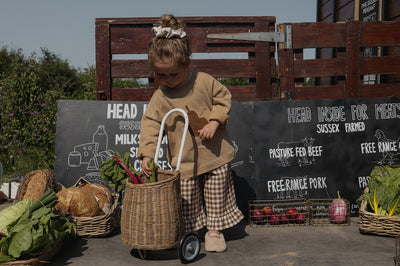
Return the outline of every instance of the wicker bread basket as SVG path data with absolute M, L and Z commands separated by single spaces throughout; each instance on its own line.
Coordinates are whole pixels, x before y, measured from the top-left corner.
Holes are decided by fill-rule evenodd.
M 57 185 L 55 181 L 55 177 L 53 172 L 49 170 L 37 170 L 27 173 L 21 183 L 19 184 L 17 192 L 15 198 L 15 202 L 21 201 L 27 197 L 33 198 L 34 201 L 37 201 L 48 189 L 52 189 L 56 191 Z
M 363 200 L 359 209 L 359 232 L 367 234 L 374 234 L 378 235 L 396 237 L 400 236 L 400 216 L 393 216 L 381 215 L 373 213 L 367 211 L 367 201 Z M 369 190 L 368 186 L 363 193 L 368 193 Z
M 80 237 L 94 237 L 107 236 L 120 226 L 121 209 L 118 200 L 118 196 L 115 196 L 113 204 L 109 212 L 105 214 L 92 217 L 71 217 L 72 220 L 76 225 L 77 232 Z
M 104 214 L 91 217 L 76 217 L 72 216 L 71 219 L 76 225 L 77 232 L 80 237 L 96 237 L 107 236 L 120 226 L 121 213 L 121 209 L 119 201 L 119 194 L 113 197 L 113 203 L 111 207 L 108 212 Z M 76 187 L 83 183 L 91 183 L 84 179 L 85 178 L 80 178 L 74 186 Z

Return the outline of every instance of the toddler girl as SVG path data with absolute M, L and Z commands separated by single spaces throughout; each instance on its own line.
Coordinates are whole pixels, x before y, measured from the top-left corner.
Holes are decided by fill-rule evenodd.
M 142 160 L 141 166 L 144 173 L 149 176 L 151 172 L 148 166 L 148 161 L 154 156 L 161 122 L 166 113 L 174 108 L 182 108 L 190 113 L 190 134 L 187 134 L 180 167 L 181 183 L 181 192 L 185 232 L 196 231 L 206 226 L 208 230 L 205 236 L 205 251 L 222 252 L 227 249 L 224 237 L 221 230 L 234 226 L 243 219 L 243 215 L 236 205 L 236 201 L 230 163 L 235 156 L 234 149 L 226 129 L 231 105 L 231 95 L 228 89 L 211 76 L 205 73 L 190 71 L 190 57 L 191 53 L 188 39 L 185 32 L 185 24 L 172 15 L 165 15 L 161 17 L 160 25 L 153 27 L 154 36 L 148 45 L 148 54 L 150 62 L 160 86 L 153 95 L 142 119 L 138 155 Z M 171 114 L 167 119 L 164 130 L 168 140 L 168 159 L 174 169 L 176 165 L 182 134 L 184 127 L 184 120 L 181 114 L 177 112 Z

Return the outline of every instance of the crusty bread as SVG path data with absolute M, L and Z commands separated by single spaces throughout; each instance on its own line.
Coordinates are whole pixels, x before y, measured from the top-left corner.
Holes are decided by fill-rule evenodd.
M 37 170 L 29 173 L 20 185 L 18 197 L 18 202 L 28 198 L 32 198 L 35 203 L 40 198 L 48 189 L 52 189 L 55 183 L 55 179 L 53 173 L 47 170 Z
M 91 217 L 99 215 L 101 210 L 95 197 L 90 193 L 82 189 L 74 187 L 75 188 L 69 188 L 63 189 L 56 194 L 58 198 L 58 203 L 54 207 L 60 214 L 64 216 L 85 217 Z
M 86 184 L 82 184 L 78 187 L 89 192 L 95 197 L 98 202 L 100 208 L 104 213 L 108 213 L 113 203 L 113 199 L 111 191 L 104 185 L 100 184 L 84 183 Z

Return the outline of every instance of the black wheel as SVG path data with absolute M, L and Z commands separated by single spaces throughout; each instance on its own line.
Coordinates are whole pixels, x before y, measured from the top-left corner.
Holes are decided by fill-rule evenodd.
M 201 242 L 197 234 L 193 233 L 190 232 L 185 234 L 180 241 L 178 248 L 178 255 L 182 263 L 189 263 L 195 260 L 200 252 L 201 246 Z

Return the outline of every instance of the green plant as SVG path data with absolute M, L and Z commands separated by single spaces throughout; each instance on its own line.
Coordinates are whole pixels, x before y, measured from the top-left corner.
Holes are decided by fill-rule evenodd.
M 68 62 L 59 58 L 46 49 L 42 49 L 43 56 L 38 58 L 35 54 L 29 57 L 25 57 L 20 50 L 8 52 L 4 47 L 0 52 L 0 161 L 3 166 L 3 179 L 10 180 L 20 179 L 25 174 L 33 170 L 42 169 L 54 169 L 57 103 L 58 99 L 95 99 L 95 70 L 93 66 L 80 72 L 69 66 Z

